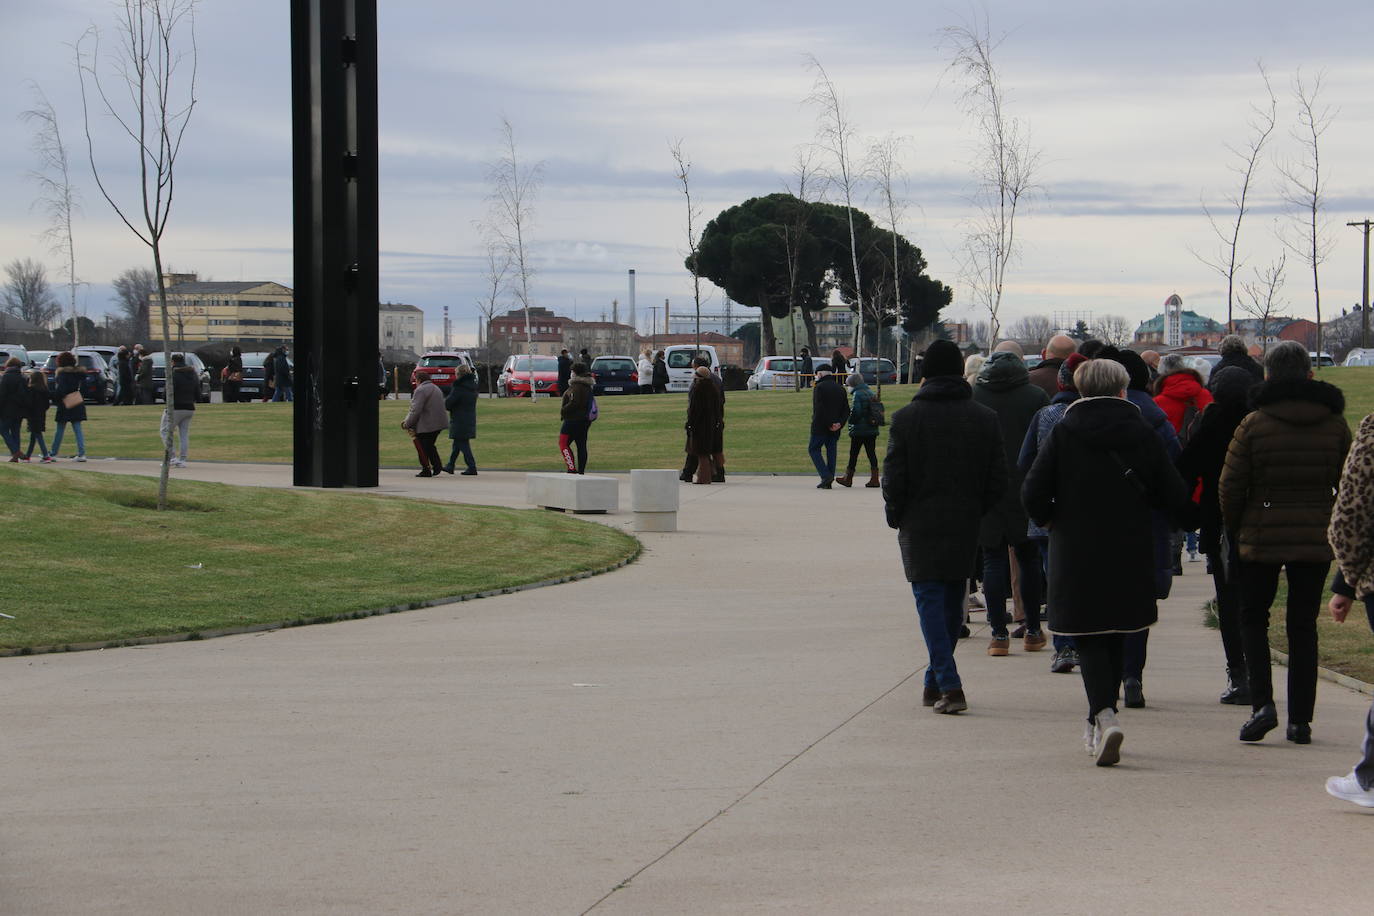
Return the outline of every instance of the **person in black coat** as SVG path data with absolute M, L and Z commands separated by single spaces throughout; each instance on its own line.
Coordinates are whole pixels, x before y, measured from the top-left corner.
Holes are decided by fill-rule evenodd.
M 802 388 L 808 388 L 812 386 L 814 373 L 814 362 L 809 347 L 803 346 L 800 351 L 800 379 Z
M 122 405 L 133 405 L 135 401 L 135 369 L 130 352 L 124 346 L 118 350 L 116 357 L 117 381 L 117 394 L 116 403 Z
M 708 480 L 696 480 L 701 483 L 716 483 L 725 481 L 723 442 L 725 392 L 723 380 L 710 369 L 710 360 L 704 356 L 696 356 L 692 361 L 694 379 L 691 387 L 696 388 L 696 379 L 703 376 L 696 370 L 705 369 L 706 375 L 712 382 L 719 402 L 717 415 L 711 425 L 701 427 L 710 436 L 709 445 L 711 472 Z M 699 469 L 699 449 L 703 447 L 700 439 L 694 447 L 691 415 L 693 411 L 691 392 L 689 387 L 686 457 L 680 479 L 685 482 L 693 482 Z
M 83 425 L 87 418 L 87 411 L 83 400 L 78 400 L 69 408 L 62 402 L 72 393 L 80 393 L 82 383 L 86 376 L 85 372 L 78 364 L 77 357 L 68 350 L 58 355 L 56 362 L 57 368 L 53 378 L 52 397 L 57 407 L 55 414 L 56 428 L 50 454 L 57 459 L 67 426 L 71 425 L 77 443 L 77 453 L 72 459 L 77 462 L 86 462 Z
M 476 377 L 468 365 L 459 365 L 456 371 L 456 378 L 444 403 L 450 415 L 449 435 L 453 443 L 448 463 L 441 469 L 450 474 L 454 474 L 457 457 L 461 454 L 465 458 L 466 469 L 460 473 L 464 476 L 476 476 L 478 472 L 470 443 L 476 436 L 478 389 Z
M 21 424 L 27 415 L 28 401 L 22 370 L 23 362 L 17 357 L 11 357 L 5 362 L 3 375 L 0 375 L 0 435 L 3 439 L 6 449 L 10 454 L 9 462 L 17 462 L 21 460 L 21 447 L 20 434 Z
M 235 346 L 231 348 L 229 359 L 225 367 L 224 382 L 222 386 L 222 403 L 238 403 L 241 399 L 240 391 L 243 378 L 244 366 L 240 347 Z
M 1008 472 L 996 413 L 972 400 L 972 389 L 963 377 L 963 357 L 955 343 L 938 339 L 927 349 L 924 364 L 925 381 L 911 402 L 893 415 L 889 429 L 889 446 L 883 466 L 882 486 L 887 524 L 897 530 L 905 577 L 910 582 L 930 663 L 925 674 L 923 704 L 940 713 L 959 713 L 968 707 L 953 653 L 963 621 L 966 582 L 975 572 L 980 520 L 999 501 L 1008 484 Z
M 280 345 L 275 352 L 273 359 L 273 368 L 272 375 L 274 386 L 273 401 L 293 401 L 293 380 L 291 364 L 285 347 Z
M 46 376 L 40 369 L 30 373 L 27 392 L 28 399 L 27 425 L 29 433 L 29 442 L 22 460 L 30 461 L 36 444 L 41 449 L 41 463 L 49 463 L 53 461 L 43 435 L 46 430 L 46 415 L 53 403 L 48 388 Z
M 653 393 L 657 394 L 666 393 L 669 380 L 669 375 L 663 349 L 655 353 L 653 361 L 652 382 Z
M 1238 335 L 1232 334 L 1223 338 L 1218 345 L 1218 351 L 1222 357 L 1212 369 L 1209 378 L 1208 389 L 1212 387 L 1211 380 L 1215 379 L 1217 373 L 1223 369 L 1233 367 L 1243 369 L 1254 383 L 1262 382 L 1264 378 L 1264 371 L 1260 363 L 1250 356 L 1243 338 Z
M 844 390 L 827 367 L 823 365 L 817 373 L 815 386 L 813 390 L 813 405 L 808 452 L 821 479 L 818 489 L 831 489 L 836 473 L 838 441 L 849 414 L 849 402 Z M 826 455 L 822 459 L 822 449 Z
M 1218 495 L 1219 480 L 1234 432 L 1249 411 L 1248 393 L 1255 383 L 1254 377 L 1244 368 L 1233 366 L 1213 371 L 1208 382 L 1214 399 L 1202 412 L 1187 443 L 1177 461 L 1177 467 L 1190 492 L 1201 484 L 1200 501 L 1195 504 L 1195 522 L 1200 531 L 1200 549 L 1208 558 L 1214 585 L 1217 614 L 1227 668 L 1228 687 L 1221 695 L 1219 702 L 1230 705 L 1249 705 L 1250 701 L 1240 624 L 1240 584 L 1235 572 L 1239 561 L 1233 544 L 1228 543 L 1224 554 L 1221 543 L 1222 521 Z
M 568 391 L 568 384 L 572 374 L 573 361 L 567 349 L 562 348 L 557 358 L 558 374 L 558 392 L 560 396 Z M 584 365 L 590 366 L 590 362 Z
M 1033 522 L 1050 531 L 1048 604 L 1050 629 L 1074 637 L 1089 708 L 1085 745 L 1100 767 L 1118 763 L 1123 736 L 1115 714 L 1124 671 L 1125 635 L 1147 629 L 1157 621 L 1156 563 L 1150 511 L 1159 507 L 1177 516 L 1189 496 L 1160 439 L 1142 419 L 1139 410 L 1124 397 L 1130 379 L 1125 368 L 1113 360 L 1099 359 L 1082 364 L 1074 373 L 1074 383 L 1080 394 L 1040 448 L 1022 487 L 1023 502 Z

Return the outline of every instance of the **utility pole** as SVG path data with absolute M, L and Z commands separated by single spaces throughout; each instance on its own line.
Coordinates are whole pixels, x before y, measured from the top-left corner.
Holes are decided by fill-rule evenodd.
M 1361 326 L 1361 347 L 1366 349 L 1369 345 L 1369 268 L 1370 238 L 1371 220 L 1367 218 L 1360 222 L 1349 222 L 1346 226 L 1362 228 L 1364 236 L 1363 265 L 1363 284 Z

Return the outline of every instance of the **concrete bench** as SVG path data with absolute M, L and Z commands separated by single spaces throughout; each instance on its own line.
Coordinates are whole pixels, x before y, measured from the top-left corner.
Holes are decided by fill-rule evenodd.
M 636 469 L 631 471 L 631 493 L 635 524 L 635 530 L 651 532 L 673 532 L 677 530 L 677 515 L 679 504 L 680 472 L 676 470 Z
M 544 508 L 577 513 L 602 513 L 618 511 L 618 480 L 611 477 L 579 475 L 564 473 L 527 473 L 527 502 Z

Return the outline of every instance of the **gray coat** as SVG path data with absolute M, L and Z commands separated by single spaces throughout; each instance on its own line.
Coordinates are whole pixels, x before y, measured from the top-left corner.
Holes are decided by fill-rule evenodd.
M 476 438 L 477 403 L 478 395 L 477 381 L 474 375 L 468 374 L 456 380 L 443 404 L 449 412 L 449 438 L 455 440 L 467 440 Z
M 421 434 L 441 430 L 449 424 L 448 415 L 445 409 L 443 396 L 438 387 L 426 379 L 413 391 L 408 413 L 402 422 L 402 426 Z
M 1008 485 L 1008 473 L 996 413 L 974 402 L 969 384 L 957 376 L 938 376 L 927 380 L 910 403 L 894 414 L 890 426 L 889 445 L 883 467 L 882 486 L 888 525 L 896 529 L 907 581 L 959 581 L 975 574 L 980 518 L 1001 499 Z

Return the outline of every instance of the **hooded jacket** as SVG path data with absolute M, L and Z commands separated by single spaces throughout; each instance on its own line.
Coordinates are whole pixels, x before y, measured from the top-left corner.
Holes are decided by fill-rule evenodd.
M 1028 370 L 1020 357 L 1010 352 L 993 353 L 981 368 L 972 392 L 973 400 L 994 411 L 998 419 L 1005 459 L 1009 472 L 1009 485 L 999 502 L 982 518 L 979 538 L 981 547 L 992 548 L 1004 543 L 1017 544 L 1027 540 L 1028 520 L 1021 502 L 1020 493 L 1024 475 L 1017 465 L 1018 454 L 1036 414 L 1051 401 L 1044 391 L 1030 382 Z
M 910 403 L 893 414 L 889 431 L 889 445 L 883 465 L 882 488 L 888 525 L 896 529 L 907 581 L 958 581 L 974 575 L 980 519 L 999 501 L 1007 486 L 1007 469 L 996 413 L 972 400 L 972 389 L 960 376 L 941 375 L 927 379 Z
M 1161 377 L 1157 384 L 1158 393 L 1153 400 L 1163 409 L 1176 433 L 1181 433 L 1188 406 L 1192 406 L 1199 413 L 1213 400 L 1210 392 L 1203 386 L 1201 377 L 1195 370 L 1186 369 Z
M 1352 439 L 1343 417 L 1344 395 L 1334 385 L 1310 379 L 1268 380 L 1251 392 L 1252 412 L 1241 421 L 1228 448 L 1219 483 L 1219 498 L 1224 524 L 1237 537 L 1240 560 L 1259 563 L 1329 562 L 1334 558 L 1326 537 L 1336 490 Z
M 849 408 L 848 425 L 848 433 L 851 438 L 871 438 L 879 435 L 880 429 L 869 421 L 868 405 L 876 396 L 865 382 L 861 381 L 853 389 L 852 401 Z
M 593 396 L 594 379 L 589 375 L 572 375 L 568 380 L 567 387 L 563 394 L 560 409 L 560 418 L 566 423 L 580 423 L 585 424 L 589 422 L 588 414 Z
M 1188 495 L 1162 444 L 1129 401 L 1111 396 L 1074 400 L 1043 443 L 1021 489 L 1025 506 L 1033 522 L 1049 529 L 1048 626 L 1058 634 L 1075 635 L 1137 632 L 1157 622 L 1156 562 L 1151 510 L 1180 511 Z
M 475 374 L 468 374 L 456 379 L 443 403 L 449 414 L 449 438 L 455 440 L 468 440 L 476 438 L 478 388 Z

